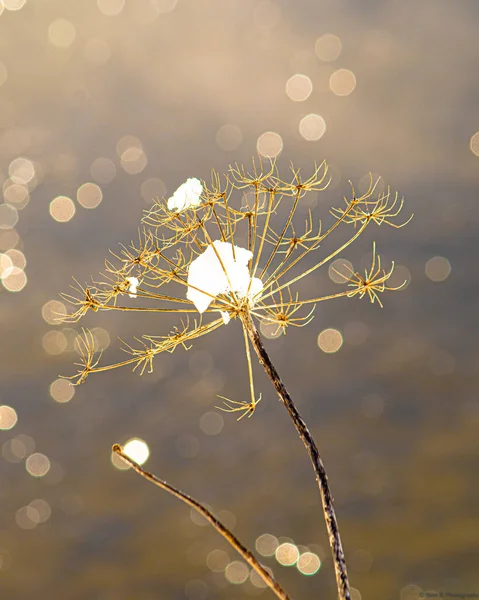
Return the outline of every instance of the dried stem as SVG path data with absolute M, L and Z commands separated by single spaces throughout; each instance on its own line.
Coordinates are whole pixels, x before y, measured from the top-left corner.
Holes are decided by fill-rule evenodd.
M 227 528 L 206 508 L 195 499 L 152 474 L 146 471 L 137 463 L 124 453 L 120 445 L 114 444 L 111 450 L 124 460 L 139 474 L 147 480 L 173 495 L 192 507 L 208 521 L 229 543 L 255 571 L 269 587 L 277 597 L 282 600 L 292 600 L 289 596 L 270 574 L 258 561 L 251 552 L 238 539 L 231 531 Z
M 340 600 L 351 600 L 349 583 L 345 559 L 334 509 L 332 497 L 325 468 L 317 447 L 306 425 L 279 376 L 278 372 L 272 363 L 249 313 L 245 311 L 241 316 L 243 325 L 249 336 L 259 360 L 273 384 L 309 454 L 315 473 L 319 488 L 334 563 L 338 595 Z

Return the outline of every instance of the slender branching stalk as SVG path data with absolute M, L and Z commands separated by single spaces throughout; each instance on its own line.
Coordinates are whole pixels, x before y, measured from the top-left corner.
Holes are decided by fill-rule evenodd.
M 281 401 L 285 407 L 296 429 L 308 452 L 312 463 L 319 489 L 333 558 L 338 593 L 341 600 L 350 600 L 351 596 L 346 564 L 337 521 L 333 505 L 333 500 L 328 481 L 326 471 L 316 444 L 310 432 L 282 381 L 267 352 L 260 336 L 250 316 L 246 313 L 242 317 L 242 322 L 260 362 L 264 368 L 274 387 Z
M 102 280 L 83 285 L 75 282 L 74 293 L 63 297 L 77 308 L 64 319 L 74 324 L 90 312 L 114 311 L 183 314 L 183 319 L 167 334 L 141 335 L 134 344 L 124 343 L 123 349 L 129 356 L 124 360 L 104 365 L 93 332 L 84 329 L 76 345 L 80 355 L 78 372 L 70 378 L 74 384 L 81 384 L 92 374 L 127 366 L 140 373 L 152 371 L 154 357 L 181 347 L 187 350 L 195 339 L 208 334 L 236 319 L 242 323 L 249 379 L 249 398 L 244 400 L 222 397 L 224 411 L 238 414 L 238 420 L 253 416 L 261 395 L 256 398 L 250 347 L 254 348 L 309 453 L 319 487 L 334 563 L 339 600 L 349 600 L 350 594 L 346 565 L 327 477 L 317 446 L 264 348 L 257 327 L 258 323 L 275 334 L 285 334 L 289 326 L 302 327 L 310 324 L 317 303 L 335 299 L 366 298 L 382 307 L 380 294 L 403 287 L 388 285 L 395 266 L 384 269 L 374 241 L 370 268 L 362 271 L 347 267 L 345 273 L 339 271 L 333 260 L 340 257 L 369 227 L 386 225 L 398 229 L 410 221 L 395 223 L 404 201 L 388 188 L 382 192 L 377 191 L 378 183 L 371 178 L 368 189 L 359 196 L 351 183 L 351 196 L 343 198 L 343 205 L 331 207 L 326 226 L 309 211 L 302 217 L 304 195 L 322 193 L 330 183 L 326 162 L 316 165 L 310 177 L 303 177 L 299 169 L 291 166 L 289 178 L 281 177 L 274 162 L 264 168 L 261 161 L 254 161 L 250 171 L 235 164 L 223 178 L 213 171 L 211 184 L 190 178 L 167 200 L 158 200 L 144 217 L 138 241 L 122 247 L 114 259 L 106 261 Z M 329 293 L 322 286 L 317 297 L 302 297 L 300 282 L 328 264 L 344 283 L 343 290 Z M 332 247 L 324 242 L 335 236 L 338 240 Z
M 130 457 L 124 453 L 120 445 L 116 444 L 112 446 L 112 451 L 122 458 L 126 462 L 140 475 L 150 482 L 171 494 L 185 503 L 190 506 L 206 519 L 227 542 L 231 545 L 262 579 L 280 600 L 291 600 L 291 598 L 274 578 L 259 562 L 255 557 L 224 524 L 219 521 L 208 509 L 195 499 L 144 469 Z

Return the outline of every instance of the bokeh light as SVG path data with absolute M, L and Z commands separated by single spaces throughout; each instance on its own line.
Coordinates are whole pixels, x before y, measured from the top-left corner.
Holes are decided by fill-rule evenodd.
M 54 331 L 49 331 L 43 335 L 42 340 L 42 346 L 45 352 L 51 355 L 58 355 L 63 353 L 67 348 L 68 344 L 67 339 L 64 333 L 57 330 L 52 330 Z
M 12 261 L 10 257 L 5 253 L 6 254 L 0 254 L 0 279 L 6 278 L 7 277 L 12 273 L 14 266 Z
M 279 542 L 276 536 L 266 533 L 261 535 L 256 539 L 255 546 L 257 551 L 263 556 L 269 557 L 274 555 L 279 545 Z
M 8 275 L 2 278 L 2 284 L 5 289 L 10 292 L 19 292 L 23 290 L 27 283 L 27 277 L 24 271 L 16 267 L 14 267 L 9 271 Z
M 42 318 L 49 324 L 53 325 L 57 325 L 60 323 L 67 313 L 67 310 L 65 304 L 57 300 L 50 300 L 43 305 L 42 310 Z
M 479 132 L 478 130 L 470 139 L 470 148 L 473 154 L 479 157 Z
M 298 570 L 304 575 L 311 576 L 318 572 L 321 566 L 321 562 L 318 556 L 314 553 L 308 551 L 301 554 L 298 559 L 296 565 Z
M 305 75 L 301 74 L 296 74 L 290 77 L 286 83 L 286 93 L 288 97 L 292 100 L 297 102 L 301 102 L 307 100 L 311 94 L 313 89 L 313 85 L 311 79 Z
M 343 284 L 347 283 L 347 279 L 354 273 L 354 269 L 351 262 L 347 260 L 342 258 L 338 258 L 331 263 L 328 270 L 328 274 L 330 279 L 335 283 L 339 284 Z
M 54 220 L 61 223 L 70 221 L 75 214 L 76 210 L 75 206 L 73 202 L 69 197 L 63 196 L 58 196 L 50 202 L 50 206 L 49 208 L 50 214 Z
M 451 272 L 451 265 L 448 259 L 444 257 L 439 256 L 435 256 L 427 261 L 425 267 L 425 271 L 426 275 L 431 281 L 436 282 L 441 282 L 446 280 L 449 276 Z
M 150 455 L 150 451 L 148 446 L 146 442 L 139 438 L 133 438 L 127 441 L 123 447 L 123 453 L 139 464 L 141 465 L 145 463 Z
M 208 553 L 206 561 L 209 569 L 214 572 L 223 572 L 226 568 L 230 561 L 228 554 L 223 550 L 219 549 L 215 549 Z
M 52 382 L 49 389 L 50 394 L 53 399 L 54 400 L 59 403 L 66 403 L 70 401 L 73 397 L 75 393 L 75 386 L 71 384 L 71 382 L 65 379 L 59 378 Z
M 167 192 L 167 189 L 164 183 L 161 179 L 154 177 L 156 178 L 149 178 L 143 181 L 140 188 L 140 192 L 142 197 L 147 203 L 151 204 L 165 196 Z
M 329 83 L 331 91 L 338 96 L 346 96 L 351 94 L 354 90 L 356 86 L 356 78 L 353 72 L 347 69 L 338 69 L 331 75 Z
M 283 147 L 283 140 L 279 134 L 271 131 L 269 131 L 260 135 L 257 141 L 257 149 L 260 154 L 265 157 L 269 158 L 273 158 L 279 155 Z
M 19 10 L 25 6 L 26 0 L 1 0 L 2 4 L 4 5 L 5 9 L 11 11 L 15 11 Z
M 27 459 L 25 464 L 27 472 L 34 477 L 42 477 L 46 475 L 50 469 L 50 462 L 47 456 L 41 453 L 35 453 L 30 455 Z
M 299 130 L 301 135 L 305 140 L 310 141 L 316 141 L 320 139 L 324 134 L 326 130 L 326 123 L 324 119 L 320 115 L 316 114 L 308 114 L 301 119 L 299 126 Z
M 224 420 L 222 416 L 216 412 L 211 411 L 204 414 L 200 417 L 199 424 L 202 431 L 206 434 L 211 436 L 218 435 L 222 430 L 224 426 Z
M 9 204 L 0 204 L 0 229 L 9 229 L 14 228 L 18 221 L 18 212 L 15 207 L 14 207 Z
M 63 18 L 58 18 L 51 23 L 48 29 L 48 37 L 51 44 L 58 48 L 67 48 L 71 46 L 75 39 L 76 35 L 76 31 L 72 22 Z
M 322 331 L 318 336 L 317 342 L 319 347 L 323 352 L 328 353 L 334 353 L 338 351 L 341 347 L 343 342 L 343 338 L 341 333 L 337 329 L 329 328 Z
M 30 518 L 38 523 L 44 523 L 50 518 L 51 514 L 51 508 L 48 502 L 43 499 L 38 498 L 31 501 L 27 508 L 30 512 L 29 513 Z
M 103 197 L 102 192 L 99 186 L 94 183 L 88 182 L 83 184 L 78 188 L 77 193 L 77 199 L 80 205 L 87 209 L 93 209 L 97 207 L 101 202 Z
M 331 62 L 335 60 L 340 56 L 342 49 L 342 43 L 339 37 L 330 33 L 328 33 L 321 36 L 316 40 L 315 47 L 315 53 L 323 62 Z
M 248 579 L 249 575 L 249 568 L 243 561 L 236 560 L 227 565 L 225 572 L 225 577 L 230 583 L 238 585 L 244 583 Z
M 3 187 L 4 191 L 4 200 L 10 204 L 13 204 L 16 210 L 22 210 L 28 205 L 30 198 L 29 191 L 26 185 L 16 184 L 10 179 L 5 182 Z
M 225 124 L 219 128 L 216 134 L 216 141 L 220 149 L 227 151 L 233 151 L 237 149 L 241 144 L 243 140 L 243 135 L 241 129 L 237 126 L 233 124 Z
M 288 542 L 284 542 L 278 546 L 275 552 L 275 556 L 277 561 L 283 566 L 291 566 L 295 565 L 299 557 L 299 551 L 296 545 L 292 543 Z
M 98 7 L 101 12 L 106 16 L 115 16 L 119 15 L 122 11 L 125 5 L 125 0 L 97 0 Z
M 10 177 L 14 183 L 22 185 L 26 185 L 30 183 L 35 176 L 35 168 L 33 163 L 29 159 L 22 157 L 18 157 L 11 162 L 8 169 Z
M 10 406 L 6 405 L 2 405 L 0 408 L 0 430 L 9 430 L 13 428 L 16 424 L 18 420 L 18 417 L 15 409 Z
M 92 177 L 95 181 L 99 183 L 106 184 L 110 183 L 114 178 L 116 174 L 116 167 L 113 161 L 107 158 L 103 157 L 99 157 L 91 164 L 90 171 Z

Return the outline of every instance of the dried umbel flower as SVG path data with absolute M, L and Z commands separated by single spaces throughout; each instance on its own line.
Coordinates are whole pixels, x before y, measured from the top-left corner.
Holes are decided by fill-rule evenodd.
M 327 229 L 309 212 L 300 230 L 297 213 L 307 193 L 324 191 L 329 183 L 327 163 L 316 166 L 311 176 L 302 179 L 300 171 L 291 166 L 290 179 L 281 179 L 274 162 L 264 169 L 262 164 L 253 161 L 251 172 L 238 165 L 231 166 L 224 178 L 213 172 L 211 186 L 191 177 L 166 201 L 158 201 L 144 218 L 138 241 L 122 248 L 113 261 L 107 260 L 103 281 L 77 287 L 78 296 L 64 296 L 78 308 L 66 319 L 75 322 L 89 311 L 119 310 L 178 313 L 184 316 L 180 326 L 168 335 L 143 335 L 138 341 L 139 347 L 125 343 L 124 349 L 131 357 L 115 364 L 100 365 L 95 355 L 92 336 L 84 335 L 82 345 L 84 352 L 78 375 L 72 378 L 76 382 L 83 382 L 88 374 L 130 364 L 141 372 L 152 369 L 153 359 L 159 353 L 173 350 L 179 345 L 184 347 L 195 338 L 228 324 L 231 319 L 239 319 L 244 325 L 247 319 L 272 325 L 277 332 L 285 333 L 288 326 L 304 326 L 312 320 L 315 305 L 323 301 L 343 297 L 366 296 L 380 304 L 379 293 L 394 289 L 387 285 L 395 265 L 384 271 L 374 245 L 371 269 L 362 274 L 354 271 L 343 275 L 346 289 L 335 294 L 302 299 L 295 288 L 299 282 L 336 257 L 361 235 L 370 224 L 400 226 L 393 222 L 404 202 L 389 191 L 376 193 L 377 182 L 370 181 L 369 189 L 358 198 L 354 190 L 343 206 L 331 209 L 332 222 Z M 251 416 L 256 406 L 247 332 L 245 329 L 246 353 L 250 378 L 250 397 L 249 401 L 227 400 L 223 409 Z M 340 225 L 352 225 L 354 230 L 324 257 L 319 254 L 320 245 L 330 236 L 340 232 Z M 118 304 L 125 294 L 137 300 L 150 299 L 158 302 L 157 307 Z
M 315 167 L 311 176 L 303 178 L 299 170 L 291 167 L 289 178 L 283 180 L 273 162 L 265 170 L 262 164 L 253 162 L 251 172 L 235 164 L 223 178 L 214 172 L 210 186 L 191 178 L 177 190 L 169 200 L 158 201 L 144 218 L 138 241 L 122 247 L 112 260 L 106 261 L 103 280 L 76 287 L 77 296 L 65 296 L 77 309 L 66 318 L 74 323 L 90 311 L 141 311 L 178 314 L 181 322 L 167 335 L 142 335 L 133 345 L 123 344 L 129 358 L 117 363 L 101 364 L 101 354 L 96 354 L 93 334 L 85 330 L 78 344 L 81 354 L 80 371 L 70 379 L 81 384 L 89 374 L 129 365 L 141 373 L 152 370 L 154 357 L 163 352 L 173 352 L 179 345 L 188 350 L 191 341 L 237 319 L 241 322 L 246 353 L 250 392 L 248 400 L 224 399 L 223 411 L 239 413 L 239 419 L 252 416 L 260 399 L 255 393 L 250 349 L 253 348 L 273 384 L 309 454 L 319 487 L 333 557 L 339 598 L 349 600 L 350 594 L 346 565 L 327 477 L 317 446 L 264 348 L 256 323 L 268 324 L 284 334 L 289 326 L 301 327 L 311 322 L 316 303 L 339 298 L 366 297 L 382 305 L 378 294 L 399 288 L 387 285 L 395 265 L 384 271 L 374 243 L 371 267 L 362 274 L 354 270 L 340 275 L 344 280 L 344 290 L 333 294 L 307 298 L 301 297 L 298 284 L 340 254 L 371 225 L 404 226 L 394 222 L 404 205 L 396 193 L 376 191 L 377 185 L 371 178 L 368 190 L 358 198 L 351 184 L 351 196 L 344 199 L 344 206 L 331 209 L 332 222 L 326 227 L 309 211 L 307 218 L 298 217 L 303 198 L 310 193 L 321 193 L 329 184 L 327 163 Z M 342 236 L 333 250 L 320 254 L 332 234 Z M 120 302 L 128 295 L 134 301 L 128 305 Z M 155 306 L 141 304 L 142 300 L 155 301 Z

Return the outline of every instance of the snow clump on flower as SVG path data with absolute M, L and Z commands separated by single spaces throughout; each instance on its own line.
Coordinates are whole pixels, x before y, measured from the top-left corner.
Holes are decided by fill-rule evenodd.
M 127 277 L 126 279 L 129 283 L 129 285 L 127 289 L 130 298 L 137 298 L 137 288 L 139 284 L 139 282 L 138 278 L 134 277 Z
M 251 277 L 248 267 L 248 262 L 252 259 L 253 255 L 251 251 L 237 246 L 233 247 L 232 243 L 216 240 L 207 247 L 205 251 L 192 262 L 189 268 L 187 283 L 188 283 L 187 298 L 193 302 L 199 313 L 203 313 L 218 295 L 233 292 L 240 298 L 247 297 L 252 304 L 255 298 L 263 289 L 263 283 L 259 278 Z M 221 311 L 225 324 L 229 321 L 229 313 Z
M 196 178 L 189 178 L 186 182 L 181 185 L 168 200 L 167 205 L 169 210 L 176 211 L 178 212 L 186 209 L 192 206 L 198 206 L 201 202 L 200 197 L 203 190 L 203 186 L 200 180 Z

